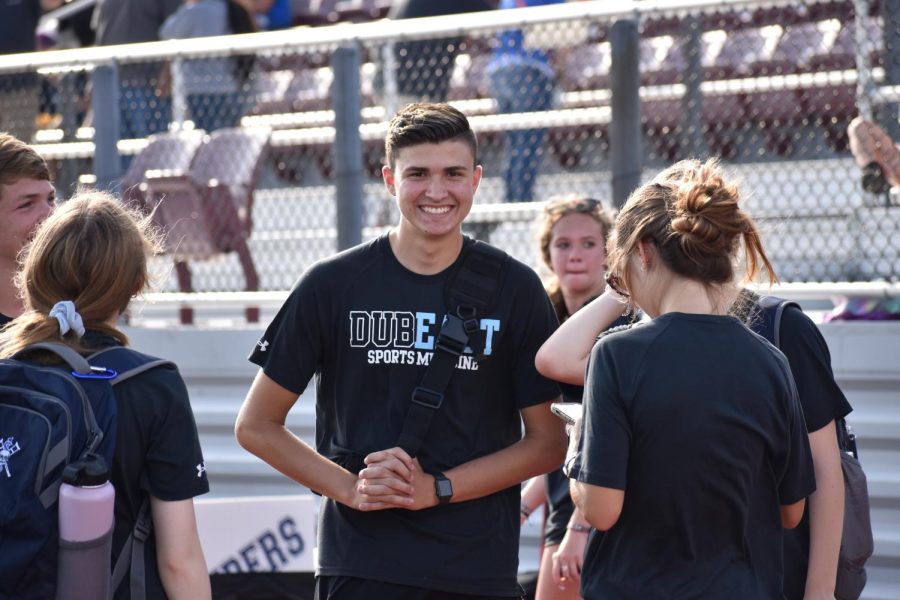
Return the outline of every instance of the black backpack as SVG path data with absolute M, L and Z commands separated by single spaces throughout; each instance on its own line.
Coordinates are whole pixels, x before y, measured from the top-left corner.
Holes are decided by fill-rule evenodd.
M 172 363 L 120 347 L 106 349 L 86 359 L 63 343 L 42 343 L 29 346 L 12 358 L 0 360 L 0 532 L 0 599 L 53 598 L 59 569 L 65 572 L 65 565 L 59 564 L 58 513 L 57 502 L 62 473 L 65 466 L 89 453 L 97 454 L 112 465 L 116 438 L 116 404 L 112 386 L 149 369 Z M 149 507 L 143 507 L 132 538 L 120 557 L 119 563 L 132 559 L 133 552 L 143 553 L 143 541 L 148 533 Z M 63 365 L 46 365 L 28 359 L 38 351 L 52 354 L 63 361 Z M 117 565 L 120 580 L 128 568 Z M 132 577 L 142 577 L 142 572 L 135 573 L 133 567 Z M 113 580 L 113 588 L 120 582 Z
M 870 506 L 866 477 L 859 462 L 855 438 L 843 418 L 835 420 L 845 487 L 845 502 L 842 538 L 838 566 L 835 593 L 836 600 L 855 600 L 859 598 L 867 580 L 865 564 L 874 551 L 874 544 L 870 516 Z M 781 321 L 784 310 L 789 306 L 800 307 L 794 302 L 772 296 L 759 297 L 756 305 L 757 309 L 749 324 L 754 331 L 765 338 L 776 347 L 780 349 L 781 333 Z

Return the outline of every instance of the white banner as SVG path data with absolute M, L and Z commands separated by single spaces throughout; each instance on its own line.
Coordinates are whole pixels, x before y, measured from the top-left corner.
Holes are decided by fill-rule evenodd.
M 315 498 L 310 495 L 286 495 L 194 500 L 201 543 L 210 573 L 283 572 L 313 572 L 315 568 L 314 552 L 315 540 Z

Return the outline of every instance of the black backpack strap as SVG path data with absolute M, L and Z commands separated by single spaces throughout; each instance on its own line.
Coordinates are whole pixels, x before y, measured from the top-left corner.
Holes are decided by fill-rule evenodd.
M 112 346 L 94 353 L 87 358 L 92 365 L 105 367 L 107 369 L 115 371 L 116 375 L 109 381 L 113 386 L 152 369 L 165 366 L 178 368 L 172 361 L 162 359 L 120 346 Z
M 115 595 L 116 591 L 122 583 L 126 573 L 130 571 L 130 597 L 134 600 L 146 600 L 146 583 L 145 552 L 146 542 L 152 530 L 152 522 L 149 497 L 141 504 L 133 530 L 127 539 L 118 557 L 112 573 L 111 595 Z
M 784 310 L 790 306 L 799 307 L 798 303 L 775 296 L 761 296 L 757 301 L 757 305 L 762 313 L 761 317 L 763 320 L 761 330 L 758 332 L 776 347 L 780 349 L 781 333 L 781 322 Z
M 496 301 L 511 260 L 508 254 L 487 244 L 477 241 L 464 245 L 462 259 L 459 267 L 451 277 L 445 290 L 447 313 L 438 334 L 432 358 L 418 387 L 413 390 L 411 400 L 397 444 L 412 456 L 416 456 L 427 434 L 436 411 L 441 407 L 446 389 L 452 376 L 456 364 L 467 347 L 471 348 L 477 359 L 482 358 L 484 350 L 484 334 L 481 330 L 479 319 L 492 309 Z

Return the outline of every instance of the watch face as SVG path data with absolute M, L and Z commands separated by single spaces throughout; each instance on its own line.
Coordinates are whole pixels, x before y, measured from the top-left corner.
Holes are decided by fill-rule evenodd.
M 437 495 L 440 497 L 449 497 L 453 495 L 452 487 L 451 483 L 449 479 L 436 479 L 436 485 Z

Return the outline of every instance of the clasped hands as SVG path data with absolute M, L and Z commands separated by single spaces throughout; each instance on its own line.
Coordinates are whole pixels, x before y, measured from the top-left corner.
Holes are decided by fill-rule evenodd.
M 364 460 L 366 467 L 358 473 L 350 506 L 362 511 L 370 511 L 397 508 L 412 510 L 419 510 L 437 505 L 438 501 L 434 489 L 434 477 L 424 472 L 417 458 L 410 457 L 406 451 L 398 447 L 368 454 Z

